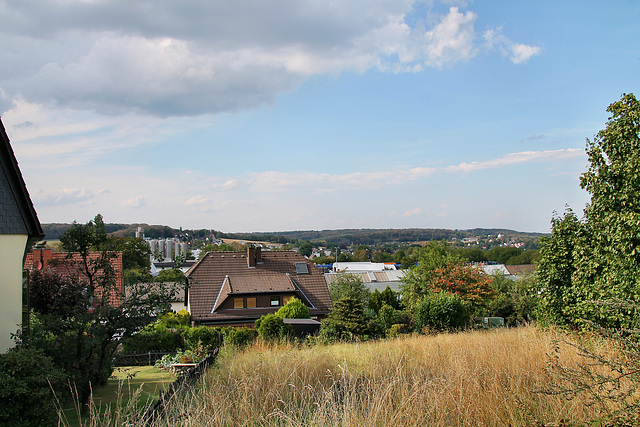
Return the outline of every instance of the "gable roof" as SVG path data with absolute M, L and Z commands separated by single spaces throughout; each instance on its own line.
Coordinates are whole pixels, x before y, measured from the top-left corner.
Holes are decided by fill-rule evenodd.
M 188 290 L 192 319 L 197 322 L 208 321 L 228 321 L 256 318 L 263 314 L 274 312 L 277 308 L 264 307 L 247 310 L 219 310 L 225 300 L 235 295 L 295 294 L 307 305 L 311 316 L 326 315 L 332 307 L 331 301 L 327 285 L 321 272 L 302 255 L 293 251 L 270 251 L 258 252 L 261 262 L 250 263 L 248 257 L 252 252 L 209 252 L 187 271 Z M 296 263 L 306 263 L 308 272 L 297 274 Z
M 40 239 L 45 236 L 35 211 L 5 129 L 0 118 L 0 230 L 0 234 L 26 234 L 33 239 Z

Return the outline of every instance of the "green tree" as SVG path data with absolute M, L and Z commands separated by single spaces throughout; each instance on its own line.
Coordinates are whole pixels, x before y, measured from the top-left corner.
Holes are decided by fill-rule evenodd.
M 64 313 L 53 313 L 46 310 L 35 311 L 30 334 L 20 336 L 20 345 L 32 348 L 40 348 L 62 368 L 77 390 L 80 403 L 86 408 L 92 387 L 104 384 L 112 371 L 111 363 L 120 339 L 127 340 L 152 320 L 157 312 L 167 310 L 176 291 L 165 286 L 157 287 L 140 284 L 131 285 L 126 299 L 119 306 L 111 305 L 110 297 L 121 295 L 112 261 L 118 256 L 111 244 L 113 240 L 108 238 L 100 214 L 84 225 L 75 223 L 61 236 L 62 245 L 69 253 L 63 263 L 66 270 L 74 273 L 68 279 L 74 286 L 62 286 L 65 280 L 56 280 L 60 285 L 58 293 L 71 293 L 60 297 L 64 301 L 74 300 L 78 303 L 72 306 L 67 305 Z M 78 300 L 77 287 L 82 289 L 82 299 Z
M 590 167 L 581 177 L 581 187 L 590 194 L 591 199 L 584 211 L 584 220 L 576 225 L 576 233 L 566 238 L 568 247 L 574 245 L 570 255 L 559 256 L 558 264 L 553 260 L 556 256 L 543 248 L 540 264 L 547 266 L 538 275 L 547 313 L 553 320 L 575 322 L 582 317 L 608 327 L 632 328 L 637 326 L 637 311 L 620 304 L 603 304 L 603 301 L 620 300 L 631 301 L 635 307 L 640 299 L 640 192 L 640 102 L 631 94 L 624 94 L 620 100 L 610 105 L 607 110 L 611 114 L 604 129 L 597 134 L 593 141 L 587 140 L 587 151 Z M 557 287 L 568 288 L 568 292 L 561 296 L 556 288 L 551 286 L 547 276 L 552 275 L 557 270 Z M 559 312 L 559 320 L 552 317 Z M 565 223 L 560 221 L 559 226 L 564 227 Z M 566 276 L 570 274 L 570 278 L 567 283 Z
M 457 329 L 466 326 L 470 323 L 471 313 L 469 304 L 461 300 L 457 295 L 442 292 L 426 296 L 423 300 L 419 302 L 415 309 L 415 318 L 416 326 L 420 329 L 427 327 L 438 330 Z
M 111 240 L 112 250 L 122 252 L 123 260 L 123 270 L 126 271 L 132 269 L 150 270 L 150 260 L 151 250 L 148 244 L 141 238 L 129 237 L 110 237 Z
M 334 303 L 345 297 L 353 298 L 359 301 L 363 307 L 367 307 L 369 299 L 370 291 L 363 283 L 359 276 L 350 274 L 340 274 L 328 286 L 331 298 Z
M 289 301 L 274 314 L 283 319 L 294 319 L 309 318 L 309 311 L 307 306 L 301 301 L 297 297 L 292 297 Z
M 445 242 L 434 242 L 430 242 L 419 252 L 417 264 L 410 267 L 402 281 L 404 284 L 401 289 L 404 300 L 409 307 L 415 307 L 425 296 L 430 295 L 433 291 L 432 281 L 436 276 L 438 270 L 453 264 L 458 264 L 462 262 L 462 257 L 458 254 Z
M 540 295 L 537 316 L 539 321 L 543 324 L 553 324 L 568 325 L 573 323 L 570 315 L 566 309 L 576 303 L 576 297 L 573 289 L 572 278 L 576 268 L 575 258 L 577 238 L 582 232 L 582 224 L 571 209 L 567 208 L 562 218 L 555 215 L 552 219 L 552 233 L 550 237 L 542 237 L 541 242 L 541 258 L 535 270 L 535 276 Z
M 346 296 L 334 303 L 334 307 L 326 318 L 322 320 L 321 335 L 328 339 L 352 339 L 356 337 L 361 337 L 368 332 L 367 324 L 367 320 L 361 300 L 350 296 Z
M 370 294 L 369 299 L 368 308 L 376 313 L 378 313 L 384 302 L 383 303 L 382 294 L 377 290 L 379 289 L 376 289 Z
M 299 243 L 298 248 L 298 252 L 303 255 L 307 257 L 311 255 L 313 251 L 313 247 L 311 243 L 307 241 L 303 241 Z

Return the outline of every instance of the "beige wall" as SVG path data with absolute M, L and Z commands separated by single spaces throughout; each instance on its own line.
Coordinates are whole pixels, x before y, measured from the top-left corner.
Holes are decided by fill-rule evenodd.
M 18 325 L 22 323 L 22 265 L 24 253 L 27 241 L 27 235 L 0 235 L 0 353 L 6 352 L 14 343 L 10 335 L 18 330 Z

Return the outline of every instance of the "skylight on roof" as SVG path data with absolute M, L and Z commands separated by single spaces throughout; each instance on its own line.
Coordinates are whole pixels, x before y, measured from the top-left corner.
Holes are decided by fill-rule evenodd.
M 299 274 L 309 274 L 308 267 L 306 263 L 304 262 L 297 262 L 295 263 L 296 273 Z

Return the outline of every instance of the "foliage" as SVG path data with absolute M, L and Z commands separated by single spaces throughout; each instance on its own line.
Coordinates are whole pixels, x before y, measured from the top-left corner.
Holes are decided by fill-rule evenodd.
M 201 349 L 206 352 L 211 351 L 215 348 L 219 347 L 222 343 L 221 328 L 203 326 L 202 326 L 183 329 L 182 336 L 186 348 L 194 351 Z
M 227 345 L 239 348 L 242 348 L 250 344 L 257 336 L 257 332 L 255 329 L 247 328 L 241 328 L 227 327 L 222 329 L 223 339 L 224 344 Z
M 303 255 L 307 257 L 308 257 L 312 254 L 313 250 L 313 246 L 310 242 L 306 241 L 303 241 L 298 244 L 298 252 Z
M 351 339 L 364 336 L 368 332 L 367 327 L 367 321 L 361 300 L 350 296 L 345 296 L 334 303 L 334 307 L 326 318 L 322 320 L 321 332 L 320 333 L 321 337 L 328 339 Z
M 280 318 L 287 319 L 292 319 L 309 318 L 309 311 L 307 306 L 301 301 L 297 297 L 292 297 L 289 301 L 274 314 Z
M 165 355 L 160 359 L 156 361 L 155 366 L 159 368 L 170 369 L 172 364 L 185 363 L 198 363 L 203 360 L 202 356 L 190 350 L 184 351 L 179 351 L 174 354 L 169 354 Z
M 285 324 L 282 317 L 275 314 L 267 314 L 256 320 L 255 325 L 258 335 L 258 336 L 264 340 L 275 340 L 284 338 L 292 333 L 292 329 L 290 325 Z
M 184 273 L 177 268 L 163 270 L 159 272 L 156 280 L 160 282 L 173 282 L 183 284 L 185 283 L 185 278 Z
M 344 298 L 352 298 L 359 301 L 363 307 L 367 307 L 369 299 L 370 291 L 358 276 L 349 274 L 339 274 L 328 286 L 331 298 L 334 303 Z
M 396 292 L 392 290 L 388 285 L 381 294 L 381 299 L 383 303 L 388 305 L 395 309 L 400 309 L 401 307 L 400 301 Z
M 146 270 L 150 270 L 150 260 L 151 250 L 149 246 L 142 238 L 130 237 L 110 237 L 111 240 L 112 250 L 122 252 L 123 256 L 123 270 L 137 269 Z
M 74 272 L 68 279 L 75 286 L 62 286 L 63 280 L 56 281 L 60 286 L 57 291 L 65 296 L 61 299 L 77 301 L 77 305 L 66 307 L 65 312 L 56 314 L 35 311 L 30 334 L 18 337 L 22 344 L 31 348 L 40 348 L 62 368 L 77 390 L 80 403 L 86 408 L 91 391 L 91 387 L 104 384 L 112 371 L 111 363 L 120 339 L 127 340 L 151 321 L 157 312 L 168 308 L 174 292 L 166 287 L 138 284 L 129 286 L 127 298 L 117 307 L 110 303 L 110 297 L 121 295 L 112 261 L 118 256 L 113 250 L 112 239 L 108 238 L 101 215 L 97 216 L 85 225 L 74 223 L 60 239 L 69 254 L 62 263 L 67 271 Z M 77 300 L 77 287 L 82 287 L 82 301 Z M 91 256 L 90 252 L 97 252 L 98 256 Z
M 163 325 L 168 328 L 173 327 L 185 326 L 189 326 L 191 321 L 191 317 L 190 313 L 183 309 L 177 313 L 170 311 L 163 313 L 158 316 L 158 323 Z
M 595 336 L 590 334 L 579 343 L 574 340 L 562 339 L 555 343 L 554 350 L 550 356 L 549 371 L 562 381 L 552 382 L 540 391 L 546 394 L 563 396 L 569 400 L 584 399 L 587 405 L 597 407 L 600 415 L 587 425 L 612 426 L 624 426 L 639 425 L 640 421 L 640 362 L 640 330 L 622 331 L 600 327 L 586 320 L 584 324 Z M 576 353 L 585 358 L 585 362 L 581 363 L 576 367 L 568 366 L 560 360 L 561 346 L 574 349 Z M 616 306 L 634 311 L 639 310 L 637 305 L 626 301 L 611 300 L 598 302 L 601 305 Z M 608 345 L 608 351 L 603 351 L 602 347 L 591 345 L 599 339 Z
M 378 289 L 376 289 L 370 294 L 369 299 L 368 309 L 373 310 L 376 314 L 377 314 L 382 306 L 383 305 L 382 296 Z
M 497 273 L 493 278 L 491 285 L 497 295 L 489 301 L 484 311 L 480 313 L 482 316 L 495 317 L 503 317 L 507 326 L 516 326 L 530 322 L 534 318 L 538 296 L 535 291 L 533 277 L 527 277 L 517 280 L 512 280 L 505 276 Z
M 598 133 L 592 142 L 587 139 L 587 151 L 590 167 L 581 177 L 581 187 L 591 195 L 591 201 L 584 211 L 584 219 L 580 222 L 569 210 L 562 219 L 554 218 L 552 238 L 544 242 L 538 273 L 538 285 L 542 296 L 540 316 L 549 322 L 579 326 L 578 319 L 590 319 L 602 326 L 632 329 L 636 320 L 635 311 L 625 308 L 599 304 L 598 301 L 618 299 L 636 302 L 640 300 L 637 279 L 640 275 L 640 169 L 640 102 L 630 93 L 607 108 L 611 115 L 605 128 Z
M 450 265 L 455 265 L 462 262 L 461 256 L 452 250 L 450 246 L 444 242 L 430 242 L 418 253 L 418 260 L 417 264 L 409 268 L 403 280 L 404 284 L 401 289 L 403 294 L 403 298 L 408 306 L 414 307 L 426 296 L 433 292 L 432 281 L 437 275 L 438 270 L 442 269 Z
M 161 352 L 173 352 L 185 348 L 183 333 L 187 330 L 187 326 L 179 326 L 169 327 L 160 323 L 156 323 L 148 326 L 143 330 L 123 342 L 122 348 L 122 354 L 137 354 L 156 351 Z
M 52 388 L 56 390 L 62 390 L 65 375 L 53 362 L 51 358 L 46 356 L 39 350 L 20 346 L 0 355 L 0 424 L 14 426 L 55 425 L 57 418 L 56 407 L 54 403 Z
M 382 306 L 379 311 L 378 317 L 380 324 L 384 327 L 385 331 L 390 329 L 393 325 L 398 323 L 401 319 L 400 312 L 393 307 L 385 303 Z
M 471 317 L 471 308 L 469 303 L 463 300 L 458 296 L 450 293 L 440 292 L 424 298 L 416 307 L 414 312 L 416 325 L 417 329 L 431 328 L 438 330 L 448 330 L 461 328 L 466 326 L 470 323 Z
M 29 294 L 30 306 L 35 312 L 46 315 L 52 314 L 59 316 L 64 316 L 76 308 L 87 302 L 84 293 L 84 288 L 82 283 L 72 281 L 49 269 L 31 271 L 29 275 L 29 286 L 30 290 Z

